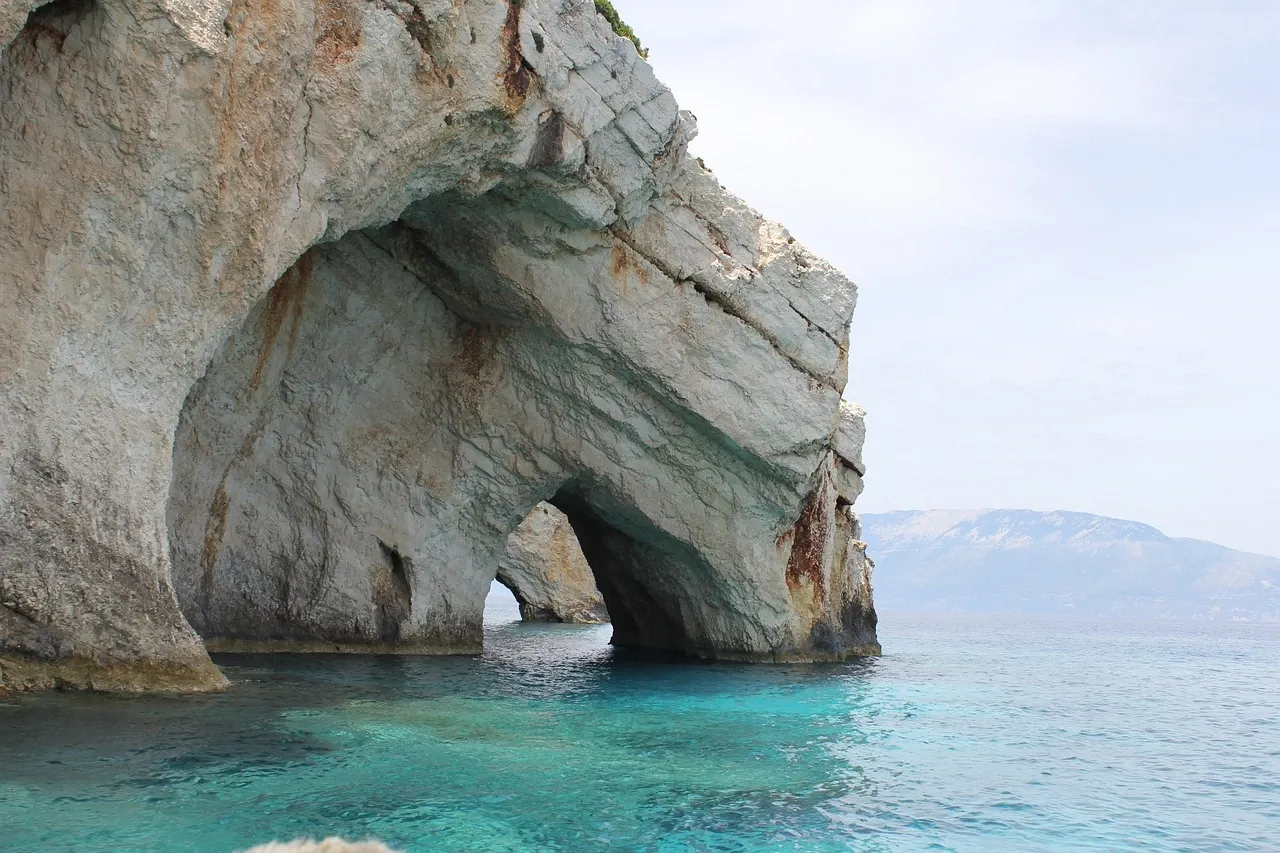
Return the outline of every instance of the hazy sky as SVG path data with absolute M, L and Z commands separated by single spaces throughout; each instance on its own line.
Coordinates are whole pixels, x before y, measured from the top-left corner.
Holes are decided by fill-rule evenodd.
M 616 0 L 621 12 L 651 50 L 650 62 L 701 126 L 693 148 L 729 187 L 845 271 L 859 286 L 847 395 L 869 409 L 868 478 L 862 509 L 1016 507 L 1081 510 L 1144 521 L 1168 532 L 1280 556 L 1280 2 L 1133 0 L 1129 2 L 919 2 L 912 0 Z

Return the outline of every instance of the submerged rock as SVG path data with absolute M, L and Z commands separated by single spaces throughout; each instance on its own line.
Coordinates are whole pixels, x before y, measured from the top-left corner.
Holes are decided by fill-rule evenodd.
M 0 689 L 64 685 L 110 689 L 216 689 L 224 683 L 198 637 L 229 648 L 460 652 L 479 648 L 483 602 L 508 536 L 537 502 L 548 499 L 569 517 L 613 618 L 615 642 L 739 660 L 812 660 L 878 653 L 869 591 L 850 549 L 861 482 L 862 411 L 841 405 L 854 287 L 838 273 L 738 200 L 684 152 L 695 126 L 627 40 L 616 36 L 589 0 L 435 2 L 173 0 L 0 0 L 0 37 L 26 19 L 0 53 L 0 568 Z
M 497 579 L 512 591 L 519 604 L 523 621 L 574 623 L 608 623 L 606 607 L 567 517 L 554 507 L 544 502 L 535 507 L 508 539 L 506 550 L 499 562 Z

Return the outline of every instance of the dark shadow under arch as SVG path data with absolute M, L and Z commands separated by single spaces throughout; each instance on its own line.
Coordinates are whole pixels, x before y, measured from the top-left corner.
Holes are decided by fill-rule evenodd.
M 564 485 L 549 502 L 567 515 L 607 607 L 614 629 L 612 644 L 623 647 L 666 650 L 698 654 L 700 642 L 696 626 L 690 626 L 681 600 L 692 584 L 697 585 L 701 568 L 709 581 L 711 575 L 693 549 L 673 539 L 637 513 L 603 496 L 604 490 L 588 486 L 586 481 L 576 480 Z

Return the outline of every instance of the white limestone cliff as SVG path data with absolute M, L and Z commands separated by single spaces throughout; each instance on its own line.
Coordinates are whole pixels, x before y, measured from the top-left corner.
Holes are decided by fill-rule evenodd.
M 551 622 L 587 624 L 608 622 L 607 609 L 568 518 L 553 506 L 543 501 L 537 505 L 508 537 L 505 550 L 498 564 L 497 579 L 511 591 L 517 600 L 522 620 L 528 622 Z
M 483 600 L 508 536 L 536 503 L 549 499 L 570 518 L 613 617 L 616 641 L 735 660 L 823 659 L 878 652 L 869 589 L 851 571 L 852 503 L 861 487 L 861 412 L 841 407 L 853 286 L 729 193 L 684 152 L 694 126 L 627 40 L 616 37 L 588 0 L 267 0 L 60 0 L 44 5 L 1 0 L 0 132 L 0 690 L 60 685 L 118 689 L 215 689 L 224 684 L 195 630 L 241 645 L 458 652 L 478 646 Z

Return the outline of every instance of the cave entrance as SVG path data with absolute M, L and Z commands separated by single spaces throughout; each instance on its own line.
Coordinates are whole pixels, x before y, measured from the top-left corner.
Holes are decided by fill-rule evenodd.
M 588 433 L 611 453 L 628 441 L 629 425 L 583 396 L 613 385 L 612 396 L 625 400 L 628 380 L 590 350 L 564 346 L 543 331 L 462 302 L 473 288 L 421 247 L 416 232 L 398 223 L 313 247 L 288 269 L 217 352 L 185 402 L 176 437 L 168 517 L 175 588 L 184 614 L 211 650 L 472 653 L 482 650 L 484 602 L 495 578 L 513 592 L 523 621 L 598 624 L 615 619 L 614 643 L 693 651 L 681 595 L 716 605 L 720 595 L 704 562 L 615 493 L 618 476 L 592 470 L 606 457 L 578 436 Z M 648 419 L 662 409 L 637 400 Z M 584 391 L 578 376 L 590 376 L 594 384 Z
M 665 533 L 644 516 L 613 497 L 610 489 L 590 480 L 576 480 L 564 485 L 548 503 L 565 514 L 613 623 L 612 645 L 698 654 L 700 638 L 708 628 L 704 615 L 717 613 L 724 590 L 717 587 L 712 573 L 694 550 Z
M 469 654 L 481 651 L 483 602 L 510 529 L 564 474 L 554 466 L 525 475 L 502 468 L 530 452 L 502 414 L 513 408 L 502 380 L 500 348 L 512 327 L 465 318 L 438 294 L 439 270 L 408 262 L 396 226 L 353 233 L 309 250 L 288 269 L 218 350 L 185 402 L 176 435 L 168 517 L 175 589 L 184 614 L 211 650 Z
M 646 339 L 640 329 L 614 329 L 639 309 L 595 315 L 591 303 L 565 297 L 564 279 L 595 281 L 601 294 L 621 293 L 626 245 L 594 232 L 569 250 L 544 240 L 544 219 L 512 215 L 510 201 L 488 197 L 417 204 L 390 226 L 355 231 L 306 251 L 281 277 L 219 348 L 183 406 L 174 444 L 168 523 L 174 586 L 184 615 L 212 650 L 474 654 L 482 651 L 485 600 L 495 577 L 513 591 L 524 620 L 613 623 L 613 644 L 745 661 L 803 655 L 838 606 L 822 567 L 837 564 L 834 486 L 828 463 L 806 474 L 810 461 L 791 448 L 825 447 L 824 431 L 762 462 L 671 395 L 650 351 L 640 360 L 613 352 L 619 337 Z M 674 296 L 661 340 L 679 347 L 684 331 L 721 320 L 695 293 Z M 786 516 L 807 491 L 814 519 L 807 573 L 787 570 L 796 536 L 787 534 Z M 686 360 L 664 353 L 659 367 L 686 370 Z M 719 386 L 702 404 L 722 405 Z M 645 296 L 641 307 L 665 305 L 659 297 Z
M 351 234 L 309 250 L 286 272 L 220 348 L 186 399 L 177 433 L 168 514 L 174 584 L 184 614 L 211 651 L 317 651 L 470 654 L 482 648 L 484 603 L 495 577 L 513 593 L 523 621 L 596 624 L 609 622 L 608 610 L 567 516 L 538 498 L 553 493 L 580 465 L 546 438 L 543 423 L 516 420 L 534 378 L 521 365 L 555 365 L 544 334 L 523 335 L 519 326 L 475 317 L 445 295 L 460 286 L 427 260 L 410 261 L 404 228 L 396 226 Z M 547 405 L 571 407 L 548 391 Z M 573 376 L 575 366 L 564 363 L 555 374 Z

